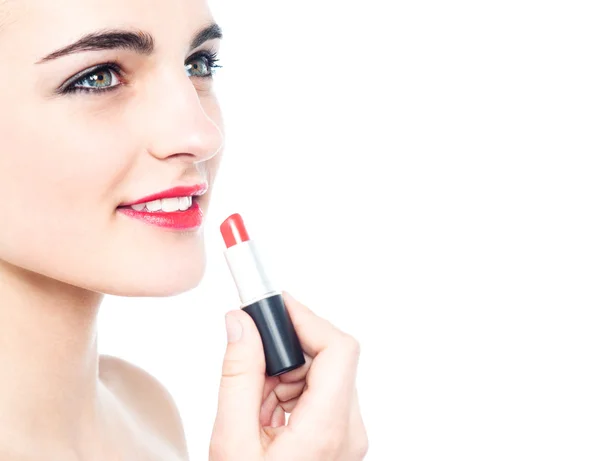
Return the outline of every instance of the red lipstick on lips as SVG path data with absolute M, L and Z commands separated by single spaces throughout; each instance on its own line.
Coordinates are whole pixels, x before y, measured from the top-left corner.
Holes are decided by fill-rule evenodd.
M 180 186 L 142 198 L 133 202 L 125 203 L 121 205 L 123 207 L 149 202 L 160 199 L 197 195 L 201 195 L 208 190 L 208 186 L 209 185 L 206 183 L 190 186 Z
M 302 366 L 305 362 L 303 351 L 280 292 L 274 288 L 268 277 L 261 261 L 255 244 L 249 237 L 243 221 L 239 214 L 233 214 L 221 224 L 220 229 L 227 248 L 225 252 L 225 257 L 238 291 L 242 305 L 242 309 L 254 320 L 262 340 L 266 364 L 266 371 L 268 376 L 277 376 Z
M 207 183 L 190 186 L 180 186 L 142 198 L 138 200 L 124 204 L 116 209 L 120 212 L 131 217 L 159 227 L 168 228 L 178 230 L 192 230 L 201 226 L 203 218 L 203 212 L 197 201 L 193 200 L 190 208 L 184 211 L 178 210 L 179 211 L 167 212 L 162 211 L 150 212 L 145 209 L 141 211 L 134 210 L 131 206 L 166 198 L 170 198 L 202 195 L 207 191 L 208 187 Z

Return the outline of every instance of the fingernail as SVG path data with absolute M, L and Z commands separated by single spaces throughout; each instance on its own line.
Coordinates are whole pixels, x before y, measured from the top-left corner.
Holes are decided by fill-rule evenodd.
M 235 342 L 241 339 L 242 335 L 242 331 L 243 331 L 241 322 L 239 321 L 233 313 L 227 313 L 226 316 L 226 321 L 227 339 L 229 343 Z

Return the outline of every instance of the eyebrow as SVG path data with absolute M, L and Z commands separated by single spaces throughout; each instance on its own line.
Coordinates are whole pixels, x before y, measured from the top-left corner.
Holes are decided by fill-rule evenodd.
M 80 52 L 119 49 L 127 49 L 143 55 L 149 55 L 153 53 L 155 48 L 155 42 L 153 37 L 150 33 L 140 30 L 105 29 L 87 34 L 75 42 L 71 44 L 53 52 L 36 62 L 38 64 L 50 61 L 65 56 Z M 209 40 L 222 38 L 222 30 L 216 23 L 212 23 L 211 25 L 201 28 L 193 37 L 190 43 L 190 51 Z

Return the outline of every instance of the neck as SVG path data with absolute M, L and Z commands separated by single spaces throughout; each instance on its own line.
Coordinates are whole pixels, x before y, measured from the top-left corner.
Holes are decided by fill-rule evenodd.
M 6 437 L 33 440 L 37 443 L 51 442 L 53 446 L 79 443 L 100 428 L 101 410 L 99 403 L 100 385 L 98 377 L 97 314 L 103 295 L 70 285 L 0 262 L 0 428 Z

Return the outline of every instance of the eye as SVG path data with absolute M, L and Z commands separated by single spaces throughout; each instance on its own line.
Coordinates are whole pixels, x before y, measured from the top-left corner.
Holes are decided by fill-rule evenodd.
M 56 90 L 60 94 L 83 92 L 95 94 L 106 91 L 110 91 L 122 85 L 119 79 L 122 73 L 121 68 L 116 62 L 109 62 L 98 66 L 84 73 L 78 75 L 83 75 L 82 77 L 76 76 L 64 85 L 62 90 Z M 201 51 L 191 56 L 185 67 L 191 77 L 212 78 L 215 69 L 223 66 L 215 65 L 218 60 L 217 53 L 208 51 Z
M 191 56 L 192 57 L 188 60 L 189 64 L 186 64 L 186 70 L 190 71 L 190 76 L 192 77 L 211 78 L 216 68 L 223 67 L 215 64 L 218 60 L 217 55 L 215 52 L 202 51 Z
M 63 92 L 66 93 L 72 93 L 81 91 L 86 92 L 92 92 L 96 93 L 104 91 L 108 91 L 120 86 L 120 68 L 114 63 L 108 63 L 97 67 L 66 86 Z

